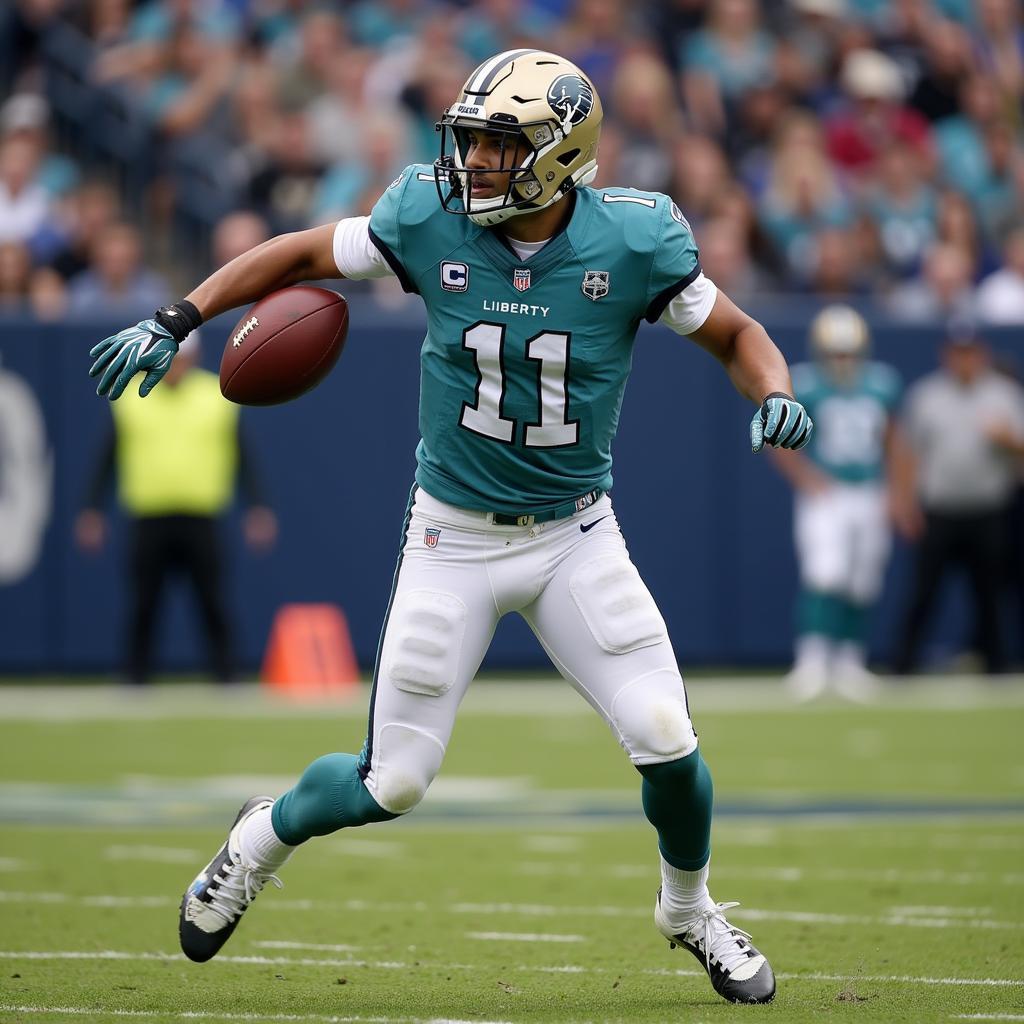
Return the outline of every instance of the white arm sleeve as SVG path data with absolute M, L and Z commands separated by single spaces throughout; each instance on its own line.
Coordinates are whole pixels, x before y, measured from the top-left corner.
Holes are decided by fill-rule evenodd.
M 357 280 L 393 276 L 393 272 L 380 252 L 370 238 L 369 229 L 370 218 L 365 216 L 342 219 L 337 223 L 333 238 L 333 255 L 339 271 L 348 279 Z
M 674 331 L 682 335 L 688 335 L 699 329 L 710 314 L 718 294 L 717 286 L 701 272 L 690 284 L 670 300 L 659 321 L 668 326 Z

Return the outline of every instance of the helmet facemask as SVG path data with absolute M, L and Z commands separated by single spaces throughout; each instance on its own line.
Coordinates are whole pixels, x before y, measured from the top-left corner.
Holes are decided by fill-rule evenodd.
M 528 142 L 524 127 L 452 117 L 447 111 L 436 127 L 441 134 L 441 154 L 435 165 L 435 180 L 443 209 L 447 212 L 467 215 L 475 222 L 485 226 L 498 223 L 517 213 L 540 209 L 535 200 L 542 190 L 532 168 L 537 150 Z M 500 141 L 498 167 L 484 169 L 467 168 L 466 161 L 471 148 L 470 137 L 473 133 L 497 135 Z M 472 178 L 490 179 L 507 174 L 507 183 L 503 191 L 486 198 L 473 196 L 471 186 Z

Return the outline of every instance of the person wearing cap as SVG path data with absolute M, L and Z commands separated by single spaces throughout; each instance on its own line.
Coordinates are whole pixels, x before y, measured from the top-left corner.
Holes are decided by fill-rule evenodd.
M 1016 459 L 1024 450 L 1024 388 L 994 369 L 989 348 L 971 329 L 957 326 L 941 350 L 941 367 L 915 384 L 909 391 L 903 418 L 914 459 L 908 466 L 924 513 L 918 536 L 914 578 L 893 667 L 899 675 L 914 671 L 927 625 L 945 577 L 954 567 L 966 571 L 975 617 L 976 637 L 986 672 L 1002 672 L 1006 666 L 1001 619 L 1000 595 L 1009 551 L 1007 520 L 1015 486 Z
M 276 538 L 276 519 L 263 497 L 239 429 L 239 407 L 221 397 L 217 375 L 198 367 L 199 344 L 194 333 L 183 345 L 162 382 L 170 385 L 144 399 L 133 393 L 111 407 L 114 423 L 98 458 L 84 508 L 75 522 L 76 541 L 84 551 L 99 552 L 109 531 L 103 508 L 110 483 L 117 478 L 119 500 L 130 521 L 129 581 L 131 601 L 127 634 L 127 677 L 134 684 L 144 684 L 151 676 L 154 627 L 165 582 L 176 574 L 187 578 L 201 612 L 213 670 L 218 681 L 232 681 L 235 669 L 230 626 L 223 585 L 224 550 L 218 521 L 231 505 L 237 481 L 241 483 L 248 508 L 242 523 L 246 544 L 257 550 L 269 548 Z
M 902 141 L 927 162 L 931 159 L 931 135 L 927 120 L 903 103 L 906 91 L 901 71 L 895 61 L 880 51 L 869 49 L 857 49 L 848 54 L 843 63 L 840 75 L 840 84 L 847 98 L 847 105 L 828 121 L 826 128 L 829 156 L 840 168 L 855 178 L 873 172 L 880 157 L 893 142 Z

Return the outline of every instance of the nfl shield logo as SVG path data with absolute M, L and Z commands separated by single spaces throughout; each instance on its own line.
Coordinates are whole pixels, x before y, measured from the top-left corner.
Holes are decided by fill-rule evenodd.
M 609 293 L 609 272 L 586 270 L 581 286 L 582 293 L 595 302 Z
M 429 548 L 433 548 L 437 546 L 441 530 L 437 528 L 426 528 L 424 535 L 424 544 Z
M 517 268 L 514 272 L 513 283 L 515 288 L 521 292 L 530 288 L 531 284 L 531 273 L 530 269 Z

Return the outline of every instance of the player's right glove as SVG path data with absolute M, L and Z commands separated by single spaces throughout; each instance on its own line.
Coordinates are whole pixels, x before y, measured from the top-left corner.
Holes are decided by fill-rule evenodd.
M 750 432 L 752 452 L 759 453 L 765 444 L 778 448 L 798 450 L 808 444 L 813 428 L 813 422 L 802 404 L 789 395 L 779 392 L 768 395 L 751 421 Z
M 146 397 L 166 373 L 181 341 L 202 322 L 200 314 L 194 305 L 185 299 L 176 304 L 157 310 L 153 317 L 106 339 L 89 350 L 95 361 L 89 371 L 90 376 L 100 376 L 96 394 L 115 400 L 120 396 L 136 373 L 144 370 L 146 374 L 139 388 L 140 397 Z

